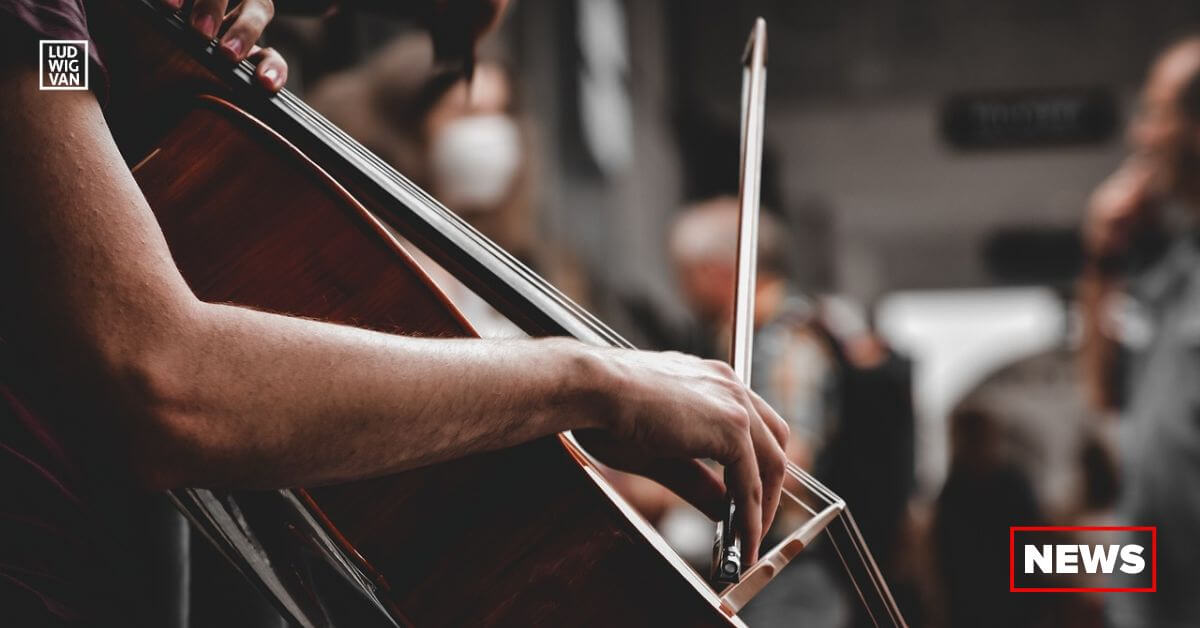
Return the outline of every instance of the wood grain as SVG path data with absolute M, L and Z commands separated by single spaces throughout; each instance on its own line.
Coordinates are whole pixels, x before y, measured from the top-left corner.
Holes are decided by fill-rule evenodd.
M 141 163 L 135 175 L 161 224 L 176 262 L 191 286 L 202 298 L 396 333 L 438 336 L 470 336 L 469 327 L 418 267 L 366 212 L 361 200 L 369 206 L 387 200 L 350 195 L 363 189 L 335 165 L 324 171 L 318 150 L 305 154 L 224 100 L 237 97 L 195 64 L 148 35 L 123 39 L 108 39 L 114 92 L 108 116 L 128 161 Z M 731 618 L 661 553 L 602 488 L 559 436 L 522 446 L 374 480 L 311 489 L 306 493 L 379 586 L 395 616 L 418 625 L 676 626 L 729 625 Z M 268 549 L 294 545 L 294 525 L 259 521 L 254 525 Z M 337 625 L 360 625 L 368 619 L 359 604 L 331 597 L 323 599 Z M 273 512 L 265 494 L 237 493 L 248 518 L 270 519 Z M 281 552 L 274 558 L 280 571 L 307 569 L 295 557 L 303 552 Z M 536 313 L 512 312 L 512 316 L 537 321 Z M 314 577 L 312 596 L 325 595 Z

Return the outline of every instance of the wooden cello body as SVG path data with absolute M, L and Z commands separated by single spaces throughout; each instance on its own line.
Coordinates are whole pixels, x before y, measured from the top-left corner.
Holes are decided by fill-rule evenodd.
M 589 342 L 619 344 L 619 338 L 391 170 L 364 153 L 287 94 L 269 97 L 249 84 L 245 67 L 226 63 L 175 18 L 145 0 L 107 0 L 91 25 L 112 77 L 107 114 L 116 139 L 157 216 L 182 274 L 201 298 L 396 333 L 430 336 L 472 336 L 474 331 L 390 233 L 402 233 L 531 335 L 572 335 Z M 611 490 L 567 434 L 513 448 L 372 480 L 317 488 L 256 492 L 183 491 L 174 497 L 193 520 L 295 625 L 723 626 L 741 624 L 728 606 Z

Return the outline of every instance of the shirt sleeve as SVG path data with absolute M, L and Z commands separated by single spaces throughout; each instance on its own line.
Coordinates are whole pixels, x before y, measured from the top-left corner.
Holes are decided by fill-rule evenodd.
M 82 0 L 0 0 L 0 51 L 6 64 L 17 63 L 35 67 L 38 61 L 39 40 L 85 40 L 89 42 L 88 47 L 90 70 L 90 87 L 102 100 L 107 91 L 107 73 L 96 44 L 91 38 L 88 26 L 87 14 Z

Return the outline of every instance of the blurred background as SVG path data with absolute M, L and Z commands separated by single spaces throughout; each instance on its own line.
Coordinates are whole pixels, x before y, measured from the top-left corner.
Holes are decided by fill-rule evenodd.
M 769 31 L 764 207 L 754 385 L 792 424 L 796 443 L 789 455 L 846 497 L 912 625 L 934 626 L 1103 626 L 1103 601 L 1081 595 L 1017 596 L 1008 593 L 1004 569 L 1008 525 L 1112 522 L 1121 484 L 1114 443 L 1121 406 L 1115 379 L 1093 375 L 1080 357 L 1087 317 L 1079 298 L 1086 264 L 1080 230 L 1092 193 L 1131 152 L 1124 140 L 1149 66 L 1161 49 L 1200 23 L 1200 4 L 1154 0 L 1067 0 L 811 2 L 788 0 L 518 0 L 482 49 L 473 85 L 432 88 L 429 35 L 380 16 L 345 12 L 324 19 L 280 17 L 268 34 L 293 66 L 290 88 L 638 345 L 722 357 L 726 346 L 737 186 L 740 55 L 754 17 L 765 16 Z M 802 561 L 746 611 L 753 625 L 840 626 L 860 622 L 830 564 L 818 557 Z M 650 486 L 614 479 L 678 549 L 704 569 L 712 529 Z M 447 280 L 448 291 L 493 335 L 511 333 L 493 312 Z

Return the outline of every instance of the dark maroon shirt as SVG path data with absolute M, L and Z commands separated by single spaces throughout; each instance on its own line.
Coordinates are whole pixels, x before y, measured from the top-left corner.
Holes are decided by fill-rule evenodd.
M 0 0 L 0 34 L 3 38 L 1 45 L 7 62 L 18 60 L 28 63 L 36 63 L 38 51 L 37 40 L 87 40 L 91 64 L 90 87 L 103 97 L 107 82 L 100 50 L 89 34 L 85 4 L 82 0 Z
M 121 510 L 122 499 L 111 500 L 109 493 L 135 494 L 130 483 L 120 486 L 117 475 L 87 461 L 104 458 L 84 449 L 84 442 L 103 446 L 82 428 L 97 419 L 74 411 L 64 413 L 54 400 L 71 394 L 67 382 L 47 382 L 54 374 L 35 373 L 22 365 L 30 363 L 4 338 L 17 339 L 21 330 L 0 328 L 0 624 L 7 626 L 83 626 L 136 625 L 141 585 L 129 537 L 109 510 Z M 84 3 L 78 0 L 0 0 L 0 64 L 7 67 L 19 64 L 37 65 L 39 39 L 90 40 Z M 89 44 L 91 89 L 103 92 L 108 84 L 97 46 Z M 21 306 L 10 300 L 0 302 L 0 321 L 21 318 L 3 310 Z

